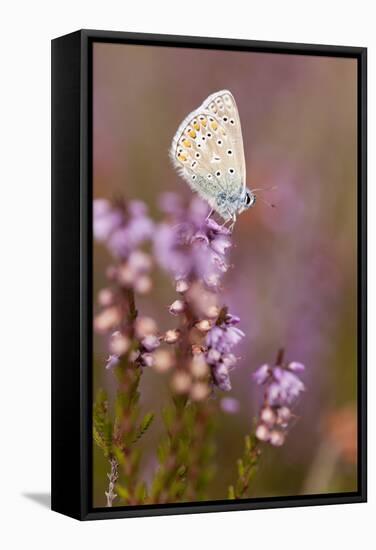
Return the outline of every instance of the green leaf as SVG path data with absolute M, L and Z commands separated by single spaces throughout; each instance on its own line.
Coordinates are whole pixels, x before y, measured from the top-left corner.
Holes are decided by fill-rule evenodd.
M 112 436 L 113 428 L 111 420 L 109 416 L 107 394 L 103 389 L 99 389 L 93 409 L 93 437 L 95 442 L 103 451 L 106 457 L 111 453 L 112 445 Z
M 137 442 L 145 433 L 147 431 L 151 424 L 154 418 L 154 413 L 148 412 L 144 417 L 141 423 L 138 428 L 135 436 L 132 442 L 133 443 Z

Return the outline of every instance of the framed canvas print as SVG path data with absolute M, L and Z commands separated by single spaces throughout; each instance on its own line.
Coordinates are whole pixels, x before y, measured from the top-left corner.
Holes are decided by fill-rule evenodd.
M 356 502 L 366 501 L 366 49 L 360 48 L 137 34 L 83 30 L 52 40 L 52 294 L 52 509 L 78 519 L 93 519 Z

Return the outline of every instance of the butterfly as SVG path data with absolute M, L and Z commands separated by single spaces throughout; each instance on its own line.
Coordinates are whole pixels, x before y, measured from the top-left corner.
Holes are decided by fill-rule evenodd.
M 235 100 L 230 91 L 222 90 L 212 94 L 195 110 L 188 115 L 180 125 L 173 139 L 170 151 L 170 157 L 181 176 L 200 197 L 207 201 L 211 209 L 210 216 L 213 211 L 217 212 L 226 223 L 230 220 L 233 228 L 238 215 L 255 204 L 256 198 L 254 192 L 245 186 L 246 172 L 242 133 L 239 115 Z

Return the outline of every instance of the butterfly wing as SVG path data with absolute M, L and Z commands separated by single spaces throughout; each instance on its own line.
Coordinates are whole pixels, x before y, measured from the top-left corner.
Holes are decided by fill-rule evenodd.
M 235 100 L 230 91 L 226 90 L 222 90 L 211 95 L 203 102 L 203 107 L 209 111 L 218 120 L 227 136 L 233 150 L 233 157 L 226 157 L 230 164 L 234 164 L 239 171 L 237 179 L 240 179 L 242 184 L 242 192 L 245 188 L 246 176 L 244 149 L 240 118 Z
M 173 163 L 192 189 L 208 202 L 211 207 L 225 219 L 229 219 L 236 209 L 235 204 L 231 205 L 227 200 L 219 200 L 229 196 L 238 198 L 244 193 L 245 183 L 245 167 L 243 145 L 239 116 L 234 98 L 230 92 L 226 90 L 210 95 L 199 108 L 188 115 L 180 125 L 174 137 L 170 152 Z

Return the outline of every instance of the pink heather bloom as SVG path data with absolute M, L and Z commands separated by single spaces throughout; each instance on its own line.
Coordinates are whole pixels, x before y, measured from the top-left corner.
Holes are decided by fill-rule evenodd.
M 93 206 L 93 229 L 94 237 L 100 242 L 104 242 L 112 254 L 116 257 L 122 259 L 127 258 L 132 251 L 151 238 L 154 228 L 154 224 L 147 214 L 147 209 L 145 204 L 140 201 L 130 201 L 124 204 L 114 205 L 109 201 L 104 199 L 95 199 Z
M 107 360 L 106 363 L 105 367 L 106 369 L 110 369 L 114 367 L 118 364 L 120 360 L 119 356 L 115 355 L 110 355 Z
M 302 363 L 293 362 L 285 366 L 282 365 L 272 366 L 265 364 L 258 368 L 253 374 L 253 378 L 258 385 L 263 385 L 265 388 L 263 404 L 259 414 L 258 423 L 255 434 L 258 439 L 269 443 L 274 446 L 282 446 L 285 440 L 288 423 L 292 416 L 291 407 L 305 388 L 304 384 L 295 373 L 303 371 L 305 367 Z
M 156 259 L 160 266 L 171 274 L 177 281 L 182 279 L 187 280 L 195 279 L 203 282 L 207 286 L 213 289 L 217 289 L 221 277 L 228 269 L 226 253 L 231 246 L 230 231 L 219 225 L 211 218 L 207 219 L 208 209 L 206 204 L 195 196 L 187 208 L 183 208 L 181 198 L 171 193 L 162 197 L 161 204 L 163 210 L 169 217 L 171 221 L 161 223 L 156 229 L 154 237 L 154 249 Z
M 234 326 L 239 322 L 239 318 L 228 314 L 225 318 L 225 321 L 220 325 L 214 325 L 208 332 L 205 339 L 205 344 L 207 349 L 206 354 L 206 360 L 211 369 L 214 383 L 223 391 L 227 391 L 231 390 L 230 372 L 237 362 L 236 356 L 232 353 L 232 349 L 238 344 L 245 335 L 241 330 Z

